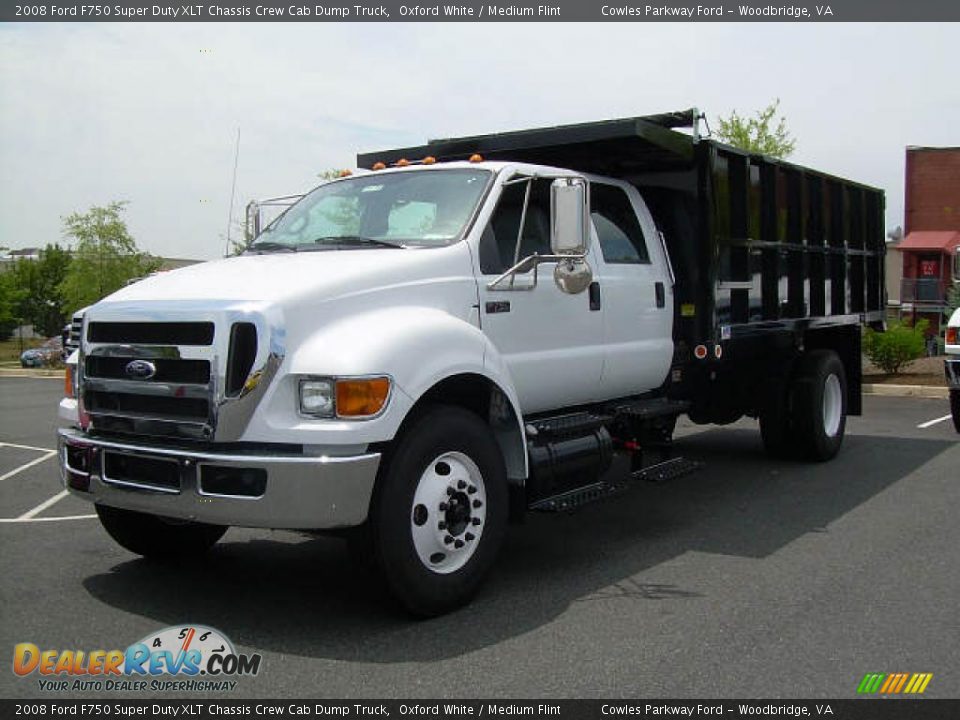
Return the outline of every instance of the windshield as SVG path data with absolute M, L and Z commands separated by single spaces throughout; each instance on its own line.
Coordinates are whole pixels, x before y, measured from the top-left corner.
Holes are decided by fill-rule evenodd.
M 459 240 L 491 176 L 490 171 L 478 169 L 446 169 L 439 170 L 387 173 L 361 176 L 322 185 L 305 196 L 259 235 L 251 247 L 255 251 L 303 250 L 328 247 L 377 247 L 444 246 Z

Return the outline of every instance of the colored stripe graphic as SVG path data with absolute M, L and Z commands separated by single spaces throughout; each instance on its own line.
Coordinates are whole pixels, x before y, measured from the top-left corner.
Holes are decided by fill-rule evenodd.
M 887 675 L 883 673 L 869 673 L 864 676 L 857 690 L 858 693 L 864 693 L 871 694 L 876 692 Z
M 933 677 L 933 673 L 867 673 L 863 678 L 857 688 L 857 694 L 872 694 L 876 693 L 885 694 L 923 694 Z

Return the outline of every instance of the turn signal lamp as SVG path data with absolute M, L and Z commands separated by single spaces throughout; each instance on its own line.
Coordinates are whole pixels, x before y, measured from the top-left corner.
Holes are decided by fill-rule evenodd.
M 957 327 L 947 327 L 945 334 L 945 343 L 951 345 L 960 344 L 960 341 L 958 341 L 958 335 L 960 335 Z
M 75 397 L 74 386 L 74 365 L 68 364 L 66 367 L 64 379 L 64 396 L 71 399 Z
M 390 379 L 383 377 L 375 378 L 353 379 L 338 380 L 336 384 L 336 413 L 338 417 L 344 417 L 357 418 L 374 416 L 382 410 L 388 398 L 390 387 Z
M 468 162 L 475 163 L 483 162 L 483 157 L 479 154 L 474 153 L 476 154 L 471 155 Z

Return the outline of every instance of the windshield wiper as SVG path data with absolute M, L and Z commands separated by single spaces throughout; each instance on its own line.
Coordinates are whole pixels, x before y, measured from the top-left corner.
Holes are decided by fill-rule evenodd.
M 261 242 L 255 242 L 248 247 L 246 252 L 257 251 L 263 251 L 267 252 L 278 251 L 297 252 L 297 247 L 295 246 L 278 242 L 265 241 Z
M 405 249 L 404 245 L 384 240 L 371 238 L 362 236 L 323 236 L 316 239 L 312 242 L 316 245 L 345 245 L 358 246 L 369 245 L 379 247 L 383 247 L 401 249 Z

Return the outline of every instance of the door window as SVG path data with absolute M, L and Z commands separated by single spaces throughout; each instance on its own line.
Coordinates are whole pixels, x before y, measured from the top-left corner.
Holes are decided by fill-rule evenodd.
M 609 263 L 630 264 L 651 263 L 640 225 L 628 196 L 621 188 L 592 182 L 590 186 L 590 211 L 605 262 Z
M 528 183 L 518 182 L 504 188 L 493 215 L 480 239 L 479 256 L 481 271 L 485 274 L 501 274 L 514 265 L 518 232 Z M 551 253 L 549 216 L 551 179 L 537 179 L 532 181 L 530 199 L 525 219 L 518 260 L 534 254 L 546 255 Z

